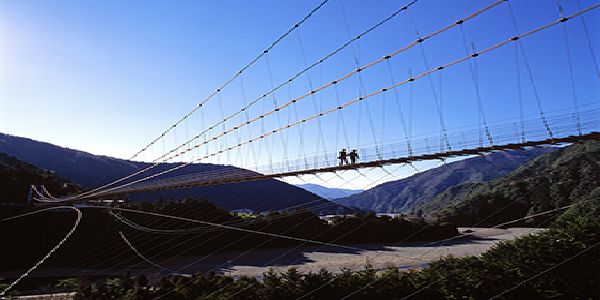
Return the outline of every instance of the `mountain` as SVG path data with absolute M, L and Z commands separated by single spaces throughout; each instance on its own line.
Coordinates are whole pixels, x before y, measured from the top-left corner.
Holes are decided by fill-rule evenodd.
M 299 184 L 294 186 L 302 188 L 319 196 L 325 199 L 329 199 L 329 200 L 351 196 L 351 195 L 362 192 L 363 190 L 342 189 L 340 188 L 330 188 L 322 186 L 317 184 L 312 184 L 309 183 L 305 184 Z
M 305 206 L 322 213 L 333 213 L 346 210 L 341 206 L 327 201 L 308 191 L 280 181 L 271 179 L 251 182 L 236 183 L 148 193 L 136 193 L 131 200 L 138 201 L 153 201 L 160 197 L 167 199 L 180 199 L 187 196 L 206 199 L 227 210 L 240 209 L 251 209 L 256 211 L 279 210 L 294 206 Z M 147 167 L 149 163 L 125 160 L 104 156 L 95 155 L 85 152 L 61 147 L 47 143 L 0 133 L 0 151 L 41 168 L 55 171 L 58 176 L 65 178 L 87 188 L 99 186 Z M 168 174 L 168 176 L 177 176 L 201 172 L 231 170 L 232 167 L 212 164 L 191 164 L 191 165 Z M 173 163 L 163 163 L 153 170 L 156 172 L 164 170 L 179 164 Z
M 6 203 L 21 204 L 25 204 L 28 199 L 28 195 L 31 184 L 39 185 L 43 185 L 54 195 L 62 195 L 79 191 L 78 187 L 67 180 L 59 177 L 52 171 L 39 169 L 35 166 L 17 159 L 4 153 L 0 153 L 0 204 Z
M 526 162 L 556 148 L 547 148 L 535 148 L 522 151 L 517 150 L 498 152 L 453 162 L 400 180 L 384 183 L 368 190 L 348 197 L 333 200 L 339 204 L 370 210 L 381 213 L 416 213 L 415 207 L 430 200 L 440 193 L 445 191 L 449 188 L 464 184 L 473 184 L 486 182 L 510 173 Z
M 600 141 L 592 141 L 579 144 L 572 145 L 544 155 L 532 160 L 513 172 L 505 176 L 486 183 L 457 186 L 453 190 L 441 194 L 430 202 L 428 210 L 445 219 L 462 225 L 473 224 L 478 221 L 483 225 L 497 224 L 575 203 L 586 202 L 584 207 L 578 207 L 583 214 L 592 214 L 597 217 L 600 211 Z

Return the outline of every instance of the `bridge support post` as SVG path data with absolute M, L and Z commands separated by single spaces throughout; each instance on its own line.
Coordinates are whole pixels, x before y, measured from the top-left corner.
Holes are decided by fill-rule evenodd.
M 27 204 L 30 205 L 32 201 L 32 195 L 33 185 L 30 185 L 28 191 L 27 200 Z

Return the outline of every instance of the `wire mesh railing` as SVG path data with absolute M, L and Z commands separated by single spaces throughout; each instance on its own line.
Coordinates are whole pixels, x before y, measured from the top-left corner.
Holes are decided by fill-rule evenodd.
M 339 170 L 379 166 L 389 164 L 432 159 L 441 159 L 452 156 L 471 155 L 497 150 L 504 150 L 532 145 L 551 144 L 578 139 L 580 128 L 582 135 L 582 139 L 596 139 L 598 135 L 592 134 L 600 130 L 600 105 L 594 104 L 579 112 L 579 119 L 580 125 L 576 125 L 573 113 L 569 111 L 560 111 L 546 116 L 552 125 L 553 137 L 549 137 L 544 124 L 540 121 L 539 117 L 531 116 L 518 125 L 510 120 L 506 120 L 489 124 L 496 144 L 480 146 L 478 127 L 465 127 L 452 130 L 447 135 L 453 148 L 449 150 L 440 144 L 440 135 L 424 134 L 409 141 L 401 140 L 376 147 L 368 147 L 357 149 L 360 160 L 355 163 L 340 163 L 336 152 L 275 162 L 246 169 L 228 166 L 216 170 L 153 180 L 110 191 L 110 194 L 128 193 L 142 191 L 168 189 L 246 181 L 334 171 Z M 526 141 L 523 141 L 519 129 L 515 126 L 523 126 L 526 132 Z M 411 142 L 411 149 L 406 145 Z

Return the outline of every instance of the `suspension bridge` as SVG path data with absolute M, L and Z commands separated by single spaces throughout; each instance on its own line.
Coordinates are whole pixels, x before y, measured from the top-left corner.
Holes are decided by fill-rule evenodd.
M 409 13 L 427 1 L 415 0 L 407 3 L 357 34 L 351 32 L 348 17 L 342 6 L 344 26 L 348 39 L 310 63 L 306 55 L 308 46 L 301 34 L 302 28 L 332 3 L 326 0 L 321 2 L 189 111 L 129 158 L 151 162 L 148 167 L 74 195 L 53 197 L 45 187 L 33 187 L 35 201 L 65 209 L 65 204 L 123 197 L 134 193 L 236 183 L 259 180 L 297 178 L 331 172 L 345 181 L 338 173 L 376 169 L 394 177 L 387 168 L 391 166 L 414 168 L 415 162 L 452 159 L 500 151 L 517 150 L 548 145 L 565 145 L 600 139 L 600 102 L 597 91 L 600 74 L 593 41 L 586 18 L 596 14 L 599 4 L 569 6 L 568 12 L 558 3 L 556 18 L 532 23 L 523 31 L 510 0 L 493 1 L 426 33 L 421 33 Z M 378 58 L 359 57 L 358 44 L 364 47 L 369 37 L 396 20 L 405 19 L 406 32 L 402 39 L 390 39 L 393 51 L 379 51 Z M 300 69 L 284 72 L 290 76 L 277 76 L 272 63 L 279 47 L 296 35 L 301 65 Z M 202 232 L 212 227 L 330 246 L 347 246 L 246 229 L 240 223 L 225 224 L 153 214 L 154 217 L 175 219 L 200 224 Z M 506 26 L 500 25 L 482 41 L 476 41 L 473 33 L 492 13 L 506 16 Z M 551 44 L 540 47 L 562 47 L 562 57 L 540 63 L 541 54 L 530 51 L 529 43 L 540 43 L 541 35 Z M 251 98 L 244 83 L 263 62 L 267 87 Z M 351 59 L 343 73 L 323 79 L 328 62 L 336 59 L 345 53 Z M 77 227 L 83 213 L 74 207 L 79 217 L 68 235 L 40 261 L 7 288 L 6 292 L 39 266 L 66 241 Z M 217 170 L 173 176 L 177 171 L 198 163 L 219 164 L 225 166 Z M 339 162 L 337 149 L 352 147 L 358 151 L 360 159 L 353 163 Z M 118 214 L 113 214 L 115 220 L 138 230 L 155 233 L 157 229 L 144 227 Z M 137 256 L 155 267 L 167 270 L 144 255 L 120 232 L 121 237 Z M 433 57 L 426 51 L 432 48 L 448 45 L 448 54 Z M 535 66 L 553 64 L 551 75 L 536 73 Z M 504 55 L 515 61 L 509 67 L 493 64 Z M 241 97 L 239 108 L 224 101 L 225 98 Z M 548 81 L 560 78 L 559 93 Z M 177 164 L 165 170 L 158 167 L 168 162 Z M 315 146 L 314 154 L 307 153 L 308 145 Z M 482 66 L 494 68 L 489 72 L 481 72 Z M 407 78 L 396 80 L 401 73 L 407 73 Z M 190 234 L 188 229 L 171 233 Z M 356 134 L 356 142 L 348 138 L 350 134 Z M 241 93 L 231 91 L 237 86 Z M 379 45 L 369 45 L 376 51 Z M 319 81 L 314 78 L 319 69 Z M 464 115 L 474 116 L 466 121 Z M 172 139 L 173 147 L 166 146 Z M 448 113 L 449 109 L 460 117 Z

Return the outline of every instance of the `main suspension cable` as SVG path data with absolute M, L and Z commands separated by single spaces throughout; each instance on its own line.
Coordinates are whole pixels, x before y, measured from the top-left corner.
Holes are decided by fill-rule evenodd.
M 206 133 L 223 123 L 242 113 L 247 113 L 246 111 L 260 100 L 265 98 L 285 86 L 290 84 L 295 80 L 313 68 L 321 64 L 330 58 L 336 55 L 356 41 L 370 33 L 394 18 L 401 12 L 406 10 L 416 3 L 419 0 L 414 0 L 397 10 L 389 16 L 361 33 L 345 43 L 341 46 L 294 75 L 287 80 L 281 83 L 274 88 L 247 104 L 241 109 L 209 127 L 198 134 L 191 139 L 154 160 L 153 165 L 149 167 L 124 177 L 118 179 L 87 192 L 90 193 L 100 190 L 117 183 L 149 170 L 157 166 L 159 160 L 166 161 L 188 152 L 194 149 L 189 148 L 179 154 L 169 157 L 168 155 L 188 145 L 191 141 L 196 140 L 203 136 L 205 139 L 203 145 L 211 141 L 206 139 Z M 146 146 L 149 147 L 157 141 L 157 140 Z M 494 6 L 503 1 L 504 0 L 499 0 Z M 167 160 L 163 158 L 168 157 Z
M 351 100 L 340 106 L 328 110 L 316 115 L 311 116 L 301 120 L 273 130 L 257 137 L 247 140 L 244 142 L 221 150 L 215 153 L 196 160 L 199 161 L 222 153 L 267 137 L 271 135 L 295 126 L 345 108 L 353 104 L 358 102 L 380 94 L 422 78 L 436 72 L 461 63 L 468 60 L 482 55 L 499 48 L 509 43 L 518 41 L 523 38 L 530 36 L 570 19 L 574 18 L 599 7 L 600 4 L 597 4 L 577 12 L 569 16 L 546 24 L 488 47 L 481 51 L 429 70 L 418 75 L 395 84 L 370 93 L 362 97 Z M 104 192 L 113 190 L 165 174 L 184 167 L 193 162 L 189 162 L 165 171 L 157 173 L 135 181 L 103 191 Z

